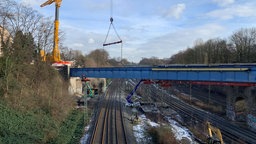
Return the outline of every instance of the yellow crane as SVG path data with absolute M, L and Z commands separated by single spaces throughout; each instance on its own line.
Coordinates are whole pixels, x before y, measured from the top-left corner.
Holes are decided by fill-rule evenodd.
M 208 140 L 208 144 L 224 144 L 224 142 L 222 138 L 222 135 L 220 129 L 217 128 L 212 126 L 210 123 L 210 122 L 205 123 L 207 124 L 208 132 L 209 136 Z
M 51 58 L 50 58 L 53 63 L 58 62 L 56 63 L 61 62 L 60 53 L 58 46 L 59 38 L 59 10 L 62 0 L 49 0 L 47 1 L 41 5 L 39 6 L 42 7 L 43 7 L 47 5 L 50 5 L 55 2 L 55 13 L 54 30 L 54 45 Z M 44 51 L 41 51 L 40 53 L 43 60 L 44 61 L 46 61 L 46 55 Z

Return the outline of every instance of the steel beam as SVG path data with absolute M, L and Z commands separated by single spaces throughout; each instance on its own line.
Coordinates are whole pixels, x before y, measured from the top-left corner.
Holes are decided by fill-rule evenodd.
M 228 65 L 174 65 L 166 66 L 144 67 L 112 67 L 90 68 L 70 68 L 70 77 L 82 77 L 82 76 L 98 78 L 116 78 L 137 79 L 143 79 L 162 80 L 185 81 L 217 82 L 236 83 L 238 82 L 243 83 L 256 83 L 256 64 L 251 64 L 233 65 Z

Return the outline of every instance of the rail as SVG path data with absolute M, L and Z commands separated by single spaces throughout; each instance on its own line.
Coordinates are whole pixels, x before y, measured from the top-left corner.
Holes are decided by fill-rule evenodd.
M 247 129 L 242 128 L 237 126 L 218 116 L 192 106 L 189 104 L 170 95 L 166 93 L 162 93 L 166 95 L 164 96 L 163 97 L 161 93 L 160 96 L 160 100 L 162 100 L 166 103 L 173 109 L 182 113 L 185 115 L 189 116 L 192 118 L 197 120 L 202 123 L 206 121 L 210 121 L 213 125 L 217 126 L 221 131 L 224 137 L 225 138 L 230 140 L 234 143 L 240 143 L 242 142 L 250 144 L 256 143 L 256 133 Z M 152 90 L 153 94 L 156 90 Z M 154 87 L 152 87 L 152 89 L 157 89 Z
M 117 85 L 111 85 L 108 90 L 106 94 L 99 112 L 98 117 L 94 125 L 94 127 L 95 127 L 90 140 L 90 143 L 108 144 L 126 144 L 127 142 L 126 134 L 122 112 L 121 97 L 114 89 L 115 88 L 119 86 Z

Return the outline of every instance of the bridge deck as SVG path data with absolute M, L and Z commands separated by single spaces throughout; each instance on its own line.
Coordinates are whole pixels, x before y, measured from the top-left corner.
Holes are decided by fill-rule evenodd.
M 228 82 L 251 83 L 256 83 L 256 64 L 229 64 L 225 65 L 173 65 L 165 66 L 143 67 L 112 67 L 90 68 L 70 68 L 70 77 L 80 77 L 82 76 L 98 78 L 123 78 L 144 79 L 163 80 L 186 81 L 198 81 L 221 82 Z

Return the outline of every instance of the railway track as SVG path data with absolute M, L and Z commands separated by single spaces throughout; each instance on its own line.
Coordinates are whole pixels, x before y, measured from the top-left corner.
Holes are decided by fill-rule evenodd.
M 105 95 L 103 100 L 100 105 L 101 107 L 99 108 L 97 120 L 95 121 L 94 128 L 90 141 L 91 144 L 127 144 L 127 139 L 125 127 L 123 118 L 121 100 L 121 96 L 119 93 L 120 89 L 117 82 L 110 85 L 108 90 Z
M 196 108 L 185 102 L 171 96 L 167 93 L 163 92 L 164 96 L 161 95 L 161 99 L 166 103 L 173 109 L 184 114 L 192 117 L 196 119 L 200 122 L 210 121 L 214 126 L 215 126 L 219 128 L 226 139 L 232 140 L 232 143 L 236 144 L 244 143 L 251 144 L 255 144 L 256 142 L 256 133 L 248 129 L 243 128 L 238 126 L 231 123 L 227 120 L 223 118 L 203 110 Z M 156 87 L 154 91 L 153 89 L 152 92 L 156 94 Z

